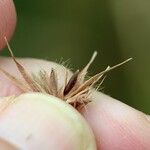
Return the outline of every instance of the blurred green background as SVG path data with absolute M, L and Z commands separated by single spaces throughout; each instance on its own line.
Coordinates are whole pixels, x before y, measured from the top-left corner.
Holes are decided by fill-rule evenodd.
M 130 57 L 134 57 L 133 61 L 110 73 L 107 78 L 104 84 L 104 91 L 105 93 L 147 113 L 150 113 L 150 71 L 149 67 L 150 63 L 150 11 L 150 1 L 144 0 L 101 0 L 55 0 L 14 0 L 18 15 L 18 22 L 15 34 L 11 44 L 14 52 L 17 57 L 33 57 L 57 61 L 63 58 L 63 60 L 71 59 L 71 66 L 76 69 L 83 67 L 88 61 L 94 50 L 98 50 L 99 54 L 93 65 L 90 69 L 90 74 L 98 72 L 104 69 L 108 65 L 113 65 L 122 61 Z M 7 51 L 3 51 L 3 55 L 8 55 Z

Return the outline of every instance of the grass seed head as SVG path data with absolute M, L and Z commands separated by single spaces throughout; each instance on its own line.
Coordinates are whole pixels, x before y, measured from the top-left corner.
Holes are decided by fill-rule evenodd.
M 18 69 L 22 77 L 22 80 L 19 79 L 12 75 L 4 69 L 0 68 L 0 71 L 6 75 L 13 83 L 25 93 L 28 92 L 38 92 L 47 94 L 52 95 L 61 99 L 65 101 L 70 104 L 77 109 L 83 107 L 90 102 L 91 102 L 90 96 L 91 90 L 98 81 L 100 81 L 100 87 L 103 82 L 107 73 L 116 68 L 130 61 L 133 58 L 130 58 L 112 67 L 108 66 L 105 70 L 93 76 L 86 80 L 86 76 L 88 71 L 88 69 L 93 62 L 96 56 L 97 56 L 97 52 L 94 52 L 89 62 L 82 70 L 78 70 L 74 73 L 73 74 L 69 80 L 68 79 L 67 70 L 66 68 L 65 80 L 66 80 L 64 85 L 63 86 L 59 88 L 58 83 L 58 79 L 59 75 L 53 67 L 51 71 L 52 72 L 47 72 L 44 70 L 40 70 L 38 74 L 30 73 L 27 71 L 25 67 L 18 62 L 13 53 L 7 40 L 7 38 L 5 38 L 6 43 L 12 58 Z

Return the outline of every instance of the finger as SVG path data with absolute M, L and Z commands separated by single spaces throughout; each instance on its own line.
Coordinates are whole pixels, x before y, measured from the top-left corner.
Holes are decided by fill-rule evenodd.
M 6 43 L 4 40 L 5 35 L 9 41 L 10 37 L 11 38 L 15 28 L 16 24 L 16 14 L 14 5 L 12 0 L 1 0 L 0 3 L 0 51 L 6 44 Z
M 112 98 L 101 93 L 95 92 L 93 94 L 93 98 L 94 102 L 90 103 L 87 107 L 87 111 L 83 111 L 83 113 L 86 119 L 89 123 L 93 130 L 97 140 L 98 150 L 149 150 L 150 146 L 150 117 L 149 117 L 143 113 L 132 108 Z

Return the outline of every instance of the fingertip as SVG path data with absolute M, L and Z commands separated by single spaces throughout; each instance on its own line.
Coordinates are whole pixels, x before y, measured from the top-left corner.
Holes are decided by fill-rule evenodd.
M 97 140 L 98 149 L 106 150 L 109 149 L 113 149 L 117 150 L 126 149 L 130 150 L 135 149 L 141 149 L 148 150 L 150 146 L 150 124 L 149 117 L 143 113 L 131 107 L 127 106 L 127 105 L 101 93 L 96 93 L 93 94 L 93 96 L 94 102 L 89 105 L 87 109 L 89 111 L 84 111 L 83 114 L 91 126 L 93 130 Z
M 17 20 L 15 8 L 14 4 L 12 0 L 2 0 L 4 1 L 0 1 L 0 50 L 6 46 L 6 41 L 5 43 L 4 37 L 7 37 L 8 40 L 10 40 L 14 32 L 16 24 L 16 20 Z

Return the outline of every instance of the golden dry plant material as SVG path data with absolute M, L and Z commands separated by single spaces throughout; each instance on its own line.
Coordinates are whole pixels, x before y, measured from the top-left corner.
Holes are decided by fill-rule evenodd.
M 57 78 L 59 77 L 55 69 L 51 69 L 51 71 L 47 73 L 45 70 L 40 70 L 38 74 L 30 73 L 17 61 L 14 55 L 6 38 L 5 39 L 6 42 L 12 58 L 18 69 L 23 79 L 22 80 L 18 79 L 10 74 L 5 70 L 1 68 L 0 67 L 0 71 L 4 73 L 14 84 L 24 92 L 39 92 L 55 96 L 65 101 L 70 104 L 74 107 L 76 108 L 80 108 L 84 106 L 90 102 L 90 96 L 91 90 L 95 84 L 99 81 L 100 81 L 100 85 L 101 85 L 107 73 L 116 68 L 130 61 L 133 58 L 130 58 L 121 63 L 116 65 L 112 67 L 108 66 L 105 70 L 93 76 L 86 80 L 85 78 L 87 74 L 88 70 L 88 69 L 93 62 L 96 56 L 97 56 L 97 52 L 94 52 L 94 53 L 91 59 L 87 65 L 80 71 L 81 70 L 78 70 L 74 73 L 70 79 L 69 80 L 66 72 L 66 75 L 65 84 L 61 87 L 58 86 Z M 66 71 L 67 73 L 67 68 Z

